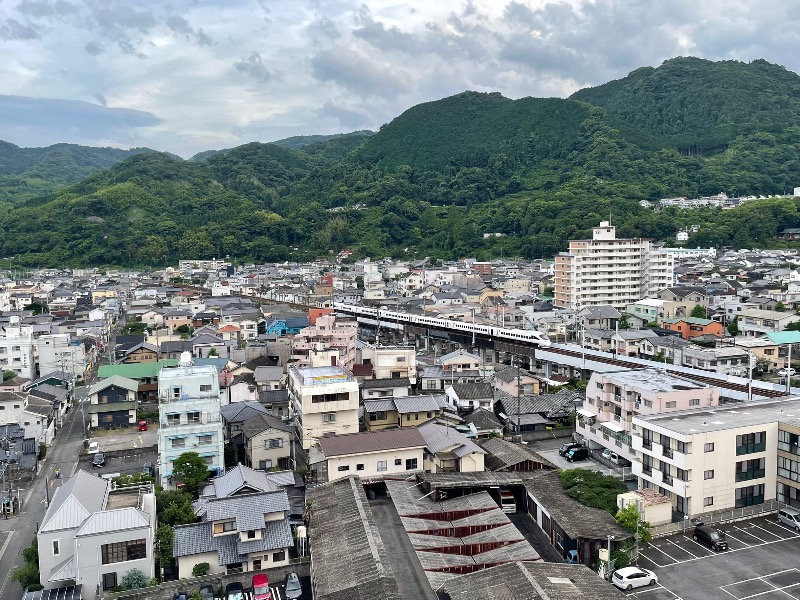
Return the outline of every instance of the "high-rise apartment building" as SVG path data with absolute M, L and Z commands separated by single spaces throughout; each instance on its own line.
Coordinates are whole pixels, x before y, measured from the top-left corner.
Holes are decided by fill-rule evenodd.
M 592 240 L 571 240 L 568 252 L 555 256 L 555 306 L 562 308 L 580 309 L 587 306 L 610 305 L 621 310 L 643 298 L 653 296 L 661 289 L 671 286 L 673 282 L 673 257 L 652 240 L 640 238 L 617 239 L 615 229 L 609 222 L 605 221 L 594 228 Z

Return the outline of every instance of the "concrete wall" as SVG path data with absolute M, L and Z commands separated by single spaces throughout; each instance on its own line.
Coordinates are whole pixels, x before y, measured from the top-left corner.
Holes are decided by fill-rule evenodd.
M 388 451 L 329 458 L 327 462 L 328 470 L 328 482 L 353 475 L 364 477 L 370 477 L 418 471 L 423 467 L 423 448 L 411 448 L 409 449 L 393 449 Z M 417 468 L 406 472 L 406 459 L 417 459 Z M 386 471 L 377 471 L 377 461 L 386 461 Z M 348 467 L 348 471 L 339 471 L 339 467 Z M 358 463 L 364 466 L 363 470 L 357 470 Z M 399 465 L 394 464 L 396 460 L 402 461 Z
M 225 572 L 225 567 L 219 564 L 219 556 L 217 551 L 202 553 L 179 557 L 177 560 L 178 572 L 178 576 L 183 579 L 191 577 L 194 566 L 201 563 L 209 563 L 209 575 L 217 574 L 221 574 Z
M 102 578 L 104 574 L 116 573 L 117 585 L 121 583 L 122 579 L 127 572 L 133 569 L 140 569 L 149 579 L 155 576 L 153 545 L 153 535 L 149 529 L 137 529 L 137 530 L 106 533 L 101 535 L 78 538 L 76 546 L 76 553 L 78 557 L 78 574 L 77 583 L 83 584 L 82 593 L 84 598 L 94 598 L 96 590 L 102 591 Z M 145 538 L 147 551 L 146 558 L 102 565 L 101 545 Z

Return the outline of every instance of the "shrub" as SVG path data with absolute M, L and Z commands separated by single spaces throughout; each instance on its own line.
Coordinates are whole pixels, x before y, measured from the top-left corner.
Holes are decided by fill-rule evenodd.
M 147 587 L 149 583 L 149 580 L 144 572 L 139 569 L 134 568 L 125 573 L 120 583 L 120 587 L 124 590 L 132 590 Z
M 192 570 L 192 577 L 198 577 L 202 576 L 207 575 L 210 569 L 210 564 L 206 562 L 195 564 Z

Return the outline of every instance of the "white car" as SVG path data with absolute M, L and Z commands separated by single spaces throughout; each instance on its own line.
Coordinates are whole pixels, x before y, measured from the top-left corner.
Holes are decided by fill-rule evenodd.
M 796 374 L 796 370 L 792 368 L 783 368 L 779 370 L 778 369 L 777 374 L 780 376 L 793 376 Z
M 626 567 L 614 571 L 612 578 L 612 583 L 617 587 L 621 589 L 628 590 L 638 587 L 642 587 L 655 584 L 659 581 L 657 577 L 653 572 L 636 567 Z
M 91 442 L 89 445 L 88 449 L 88 453 L 91 454 L 97 454 L 99 451 L 99 442 Z

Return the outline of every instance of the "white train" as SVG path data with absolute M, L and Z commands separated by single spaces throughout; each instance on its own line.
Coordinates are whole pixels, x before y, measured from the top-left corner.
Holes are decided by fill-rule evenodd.
M 550 346 L 551 342 L 545 334 L 534 330 L 511 329 L 488 325 L 474 324 L 457 320 L 442 319 L 420 315 L 396 312 L 390 310 L 340 303 L 334 303 L 334 309 L 342 312 L 370 318 L 409 323 L 417 325 L 426 325 L 434 327 L 472 334 L 473 332 L 501 339 L 525 342 L 544 347 Z

